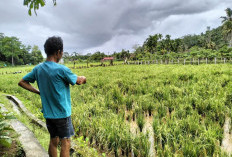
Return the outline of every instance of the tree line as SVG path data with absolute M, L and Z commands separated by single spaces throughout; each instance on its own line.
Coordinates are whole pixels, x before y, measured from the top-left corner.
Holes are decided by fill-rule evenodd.
M 41 52 L 38 46 L 34 45 L 33 47 L 29 45 L 24 45 L 17 37 L 13 37 L 5 36 L 4 33 L 0 33 L 0 64 L 1 66 L 6 65 L 4 66 L 11 64 L 12 66 L 17 65 L 22 65 L 31 64 L 35 65 L 43 61 L 43 57 Z

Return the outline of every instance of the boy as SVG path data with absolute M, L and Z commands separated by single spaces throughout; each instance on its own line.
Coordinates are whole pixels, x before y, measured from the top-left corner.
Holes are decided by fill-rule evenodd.
M 69 84 L 73 85 L 77 84 L 80 85 L 86 83 L 86 78 L 83 76 L 78 76 L 72 73 L 70 69 L 62 65 L 58 64 L 59 60 L 62 58 L 63 52 L 63 42 L 61 38 L 53 36 L 47 39 L 44 45 L 45 52 L 47 55 L 46 61 L 34 67 L 32 71 L 23 77 L 18 84 L 21 87 L 32 92 L 40 95 L 42 103 L 42 110 L 50 136 L 49 152 L 49 156 L 53 157 L 57 157 L 57 147 L 60 140 L 61 140 L 61 148 L 60 157 L 69 157 L 70 143 L 70 137 L 74 135 L 74 131 L 73 126 L 71 120 L 71 104 L 70 91 Z M 39 90 L 33 87 L 30 83 L 34 83 L 36 80 Z

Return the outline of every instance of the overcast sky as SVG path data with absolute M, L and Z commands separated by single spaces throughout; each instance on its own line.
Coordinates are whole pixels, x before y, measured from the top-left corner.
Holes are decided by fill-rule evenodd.
M 37 16 L 33 13 L 32 17 L 28 15 L 28 8 L 23 5 L 23 0 L 0 0 L 0 32 L 8 36 L 16 36 L 26 45 L 38 45 L 44 54 L 43 46 L 46 39 L 51 36 L 62 36 L 64 43 L 64 51 L 71 53 L 75 51 L 81 54 L 92 53 L 99 51 L 111 54 L 115 51 L 117 52 L 123 49 L 132 51 L 135 44 L 142 45 L 148 36 L 158 33 L 165 35 L 170 34 L 172 38 L 177 38 L 189 34 L 199 34 L 205 31 L 208 26 L 215 28 L 221 25 L 221 21 L 220 16 L 225 16 L 225 9 L 232 6 L 232 0 L 171 0 L 167 1 L 161 0 L 78 0 L 57 0 L 57 6 L 52 6 L 52 0 L 46 0 L 47 4 L 42 8 L 37 11 Z

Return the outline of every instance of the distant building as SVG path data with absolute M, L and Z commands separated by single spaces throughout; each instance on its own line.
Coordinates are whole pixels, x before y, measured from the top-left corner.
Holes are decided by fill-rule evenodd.
M 101 61 L 103 65 L 104 60 L 105 61 L 110 61 L 110 65 L 113 65 L 113 62 L 114 58 L 112 57 L 104 57 Z
M 113 60 L 115 58 L 111 57 L 104 57 L 102 60 L 102 61 Z

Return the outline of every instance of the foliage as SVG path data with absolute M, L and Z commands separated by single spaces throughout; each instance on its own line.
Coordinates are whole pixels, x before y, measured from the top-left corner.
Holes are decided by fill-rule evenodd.
M 98 157 L 102 156 L 98 154 L 97 150 L 96 152 L 96 149 L 93 148 L 89 149 L 88 146 L 89 139 L 87 137 L 85 141 L 83 138 L 83 136 L 80 137 L 76 138 L 74 141 L 76 145 L 75 145 L 74 149 L 76 150 L 75 154 L 76 156 L 91 157 L 97 157 L 100 156 Z M 104 152 L 102 155 L 103 157 L 105 156 Z
M 35 45 L 32 49 L 31 54 L 31 62 L 34 66 L 35 65 L 43 61 L 43 57 L 40 50 L 39 51 L 39 47 Z
M 0 61 L 6 62 L 4 63 L 6 64 L 10 63 L 13 65 L 23 65 L 32 63 L 33 64 L 38 64 L 38 63 L 43 61 L 43 57 L 40 50 L 39 50 L 38 46 L 35 45 L 32 49 L 32 50 L 30 53 L 31 47 L 32 46 L 27 46 L 23 44 L 22 43 L 17 37 L 10 37 L 6 36 L 2 33 L 0 33 Z
M 12 142 L 12 140 L 10 136 L 8 135 L 10 135 L 10 131 L 12 131 L 12 129 L 8 123 L 7 124 L 6 120 L 13 119 L 14 117 L 8 113 L 3 112 L 0 107 L 0 145 L 6 147 L 10 147 Z
M 222 20 L 223 26 L 222 24 L 223 30 L 223 32 L 229 42 L 229 46 L 232 47 L 232 10 L 229 8 L 228 8 L 224 11 L 226 11 L 226 16 L 224 16 L 220 17 L 224 20 Z
M 113 57 L 117 60 L 125 60 L 130 59 L 130 55 L 129 50 L 127 51 L 123 49 L 121 50 L 123 51 L 116 53 L 115 51 L 114 54 L 111 56 L 115 56 Z
M 105 54 L 98 51 L 99 52 L 95 52 L 94 55 L 93 53 L 89 59 L 91 61 L 99 61 L 105 57 L 106 55 Z
M 30 16 L 32 15 L 31 10 L 33 9 L 35 14 L 37 15 L 36 10 L 38 10 L 41 5 L 41 7 L 45 6 L 46 3 L 45 0 L 24 0 L 24 5 L 25 5 L 29 8 L 28 13 Z M 53 0 L 54 7 L 56 4 L 56 0 Z

